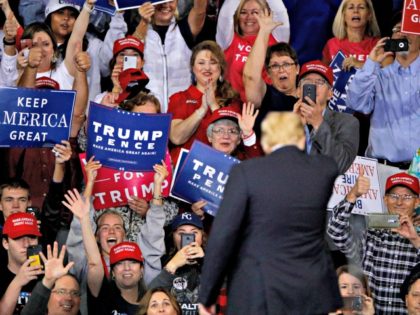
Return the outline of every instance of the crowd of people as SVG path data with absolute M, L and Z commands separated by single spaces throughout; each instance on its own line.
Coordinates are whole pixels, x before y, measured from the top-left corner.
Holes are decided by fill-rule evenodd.
M 0 222 L 2 242 L 0 249 L 0 315 L 29 314 L 131 314 L 203 315 L 214 314 L 264 314 L 307 315 L 329 314 L 390 315 L 420 315 L 420 213 L 420 180 L 406 171 L 420 146 L 420 34 L 402 32 L 402 1 L 337 0 L 328 14 L 319 16 L 326 29 L 305 29 L 297 24 L 299 9 L 288 0 L 171 0 L 157 4 L 145 1 L 137 8 L 108 14 L 98 10 L 99 0 L 0 0 L 0 88 L 76 90 L 69 136 L 51 148 L 16 147 L 0 148 Z M 170 159 L 153 166 L 153 189 L 150 201 L 133 194 L 126 204 L 95 210 L 93 192 L 101 161 L 90 155 L 82 165 L 78 155 L 89 150 L 88 123 L 91 101 L 110 109 L 149 115 L 171 113 L 168 148 Z M 206 213 L 207 200 L 197 200 L 191 204 L 161 194 L 182 149 L 190 149 L 196 140 L 242 162 L 232 169 L 217 216 Z M 361 167 L 354 185 L 327 216 L 326 207 L 336 178 L 348 170 L 358 154 L 378 161 L 396 171 L 386 179 L 383 199 L 388 213 L 398 216 L 399 226 L 392 229 L 364 227 L 362 232 L 353 225 L 352 212 L 358 199 L 372 188 Z M 335 73 L 329 64 L 340 51 L 344 56 L 342 71 L 355 71 L 346 88 L 346 113 L 328 105 L 334 97 Z M 317 37 L 317 33 L 331 35 L 321 48 L 294 44 L 298 36 Z M 385 48 L 389 39 L 407 40 L 406 50 L 394 52 Z M 384 3 L 396 6 L 384 24 L 384 10 L 377 10 Z M 333 249 L 339 250 L 347 265 L 330 254 Z M 115 7 L 114 0 L 105 3 Z

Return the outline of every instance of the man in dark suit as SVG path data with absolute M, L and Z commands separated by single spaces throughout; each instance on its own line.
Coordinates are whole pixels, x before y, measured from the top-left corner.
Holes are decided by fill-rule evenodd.
M 301 120 L 296 114 L 288 112 L 273 112 L 268 114 L 262 125 L 262 146 L 268 156 L 243 162 L 232 169 L 226 188 L 223 201 L 214 222 L 210 236 L 203 268 L 199 301 L 201 314 L 214 314 L 214 304 L 226 275 L 228 279 L 228 314 L 273 314 L 302 315 L 325 314 L 342 306 L 337 284 L 337 279 L 324 237 L 324 231 L 326 219 L 326 205 L 331 194 L 334 181 L 338 174 L 337 164 L 330 158 L 325 156 L 308 156 L 303 150 L 305 146 L 305 132 Z

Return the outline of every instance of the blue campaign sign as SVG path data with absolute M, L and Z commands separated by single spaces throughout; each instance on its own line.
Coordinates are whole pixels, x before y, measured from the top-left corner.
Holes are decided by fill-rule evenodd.
M 0 87 L 0 147 L 51 147 L 63 140 L 69 139 L 76 91 L 72 91 L 37 89 L 31 89 Z
M 117 8 L 119 10 L 125 10 L 132 9 L 140 7 L 143 3 L 147 2 L 151 2 L 154 5 L 171 1 L 173 0 L 114 0 Z
M 112 5 L 111 5 L 109 0 L 97 0 L 94 7 L 95 10 L 101 11 L 110 15 L 115 15 L 116 11 L 116 7 Z M 58 0 L 60 1 L 73 4 L 80 6 L 80 8 L 82 8 L 85 2 L 85 0 Z
M 330 65 L 333 71 L 334 80 L 333 91 L 333 95 L 329 102 L 329 106 L 332 110 L 336 111 L 341 112 L 353 113 L 353 111 L 346 107 L 345 103 L 347 95 L 347 87 L 350 83 L 356 71 L 355 68 L 352 68 L 348 71 L 344 71 L 342 68 L 342 64 L 345 58 L 345 56 L 340 50 L 332 61 Z
M 100 161 L 105 166 L 115 169 L 129 171 L 153 171 L 153 165 L 159 163 L 165 158 L 165 154 L 167 147 L 171 118 L 171 114 L 152 114 L 132 113 L 127 111 L 111 108 L 90 101 L 89 117 L 88 120 L 88 140 L 87 155 L 89 159 L 93 154 L 96 160 Z
M 177 197 L 192 203 L 202 200 L 207 201 L 207 205 L 204 207 L 204 211 L 211 215 L 215 216 L 222 200 L 224 189 L 228 179 L 230 171 L 233 165 L 238 164 L 240 161 L 231 156 L 216 150 L 196 140 L 192 146 L 190 151 L 185 159 L 185 161 L 175 179 L 171 194 Z

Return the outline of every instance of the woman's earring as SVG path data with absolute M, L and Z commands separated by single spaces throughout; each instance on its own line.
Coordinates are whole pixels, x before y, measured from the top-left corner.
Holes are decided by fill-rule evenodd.
M 218 79 L 219 82 L 222 83 L 223 83 L 224 79 L 222 75 L 220 75 Z

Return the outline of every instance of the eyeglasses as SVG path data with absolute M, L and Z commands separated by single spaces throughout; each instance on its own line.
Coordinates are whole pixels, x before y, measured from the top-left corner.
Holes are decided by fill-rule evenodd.
M 303 79 L 299 82 L 299 86 L 302 86 L 306 84 L 314 84 L 319 87 L 321 87 L 329 83 L 326 80 L 322 79 Z
M 50 291 L 54 293 L 55 293 L 61 296 L 69 296 L 73 298 L 78 297 L 82 296 L 81 295 L 80 291 L 74 290 L 69 290 L 71 291 L 64 289 L 57 289 L 55 290 Z
M 284 63 L 282 64 L 274 64 L 267 66 L 268 70 L 275 71 L 277 72 L 283 70 L 289 70 L 292 66 L 296 64 L 297 63 Z
M 401 198 L 403 202 L 410 202 L 412 200 L 417 198 L 416 196 L 412 195 L 402 195 L 391 193 L 387 194 L 387 196 L 394 202 L 398 202 Z
M 212 132 L 217 135 L 219 136 L 223 135 L 234 136 L 238 136 L 240 132 L 238 129 L 232 128 L 228 129 L 218 128 L 213 128 Z

